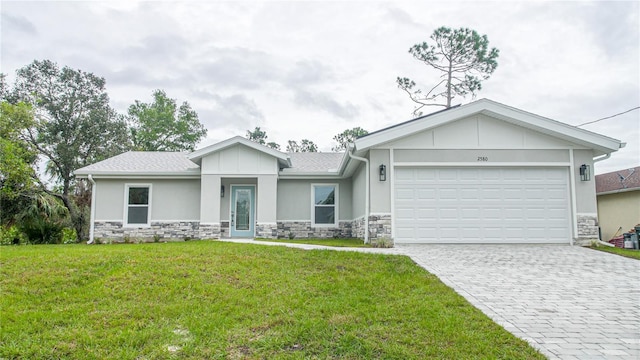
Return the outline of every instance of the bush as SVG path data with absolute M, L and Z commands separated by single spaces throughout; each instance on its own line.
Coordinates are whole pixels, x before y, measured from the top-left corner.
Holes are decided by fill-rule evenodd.
M 20 229 L 28 238 L 30 243 L 37 244 L 58 244 L 62 241 L 64 225 L 41 217 L 36 217 L 23 222 L 20 225 Z
M 370 239 L 371 246 L 375 248 L 389 248 L 393 247 L 393 239 L 386 237 L 382 237 L 384 238 L 378 238 Z
M 9 226 L 11 227 L 4 226 L 0 226 L 0 245 L 15 245 L 27 243 L 27 240 L 25 236 L 19 229 L 17 226 Z
M 62 231 L 62 243 L 65 244 L 73 244 L 78 242 L 78 238 L 76 230 L 72 228 L 64 228 Z

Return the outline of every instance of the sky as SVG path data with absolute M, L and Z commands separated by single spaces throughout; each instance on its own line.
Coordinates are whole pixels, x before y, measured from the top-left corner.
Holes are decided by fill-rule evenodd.
M 106 78 L 111 105 L 122 114 L 136 100 L 151 102 L 154 89 L 164 89 L 171 98 L 189 102 L 209 132 L 201 147 L 238 135 L 243 136 L 257 125 L 267 132 L 268 138 L 285 148 L 288 140 L 312 139 L 322 151 L 331 151 L 335 134 L 357 126 L 373 131 L 413 118 L 413 103 L 395 84 L 396 76 L 409 77 L 425 88 L 440 76 L 407 53 L 412 45 L 426 41 L 440 25 L 454 28 L 467 27 L 487 36 L 491 46 L 500 50 L 497 69 L 475 98 L 486 98 L 574 126 L 624 112 L 640 105 L 640 1 L 553 2 L 469 1 L 257 1 L 211 2 L 195 1 L 111 2 L 99 1 L 0 1 L 0 71 L 14 80 L 16 70 L 36 60 L 48 60 Z M 627 143 L 626 147 L 594 166 L 596 174 L 640 166 L 640 109 L 582 127 Z M 475 100 L 471 96 L 454 99 L 453 104 L 464 104 Z

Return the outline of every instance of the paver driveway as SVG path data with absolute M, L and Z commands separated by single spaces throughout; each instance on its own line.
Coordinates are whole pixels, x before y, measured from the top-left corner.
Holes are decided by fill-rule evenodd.
M 397 245 L 395 250 L 410 256 L 415 262 L 434 274 L 507 330 L 538 348 L 551 359 L 640 359 L 640 261 L 576 246 L 546 245 Z

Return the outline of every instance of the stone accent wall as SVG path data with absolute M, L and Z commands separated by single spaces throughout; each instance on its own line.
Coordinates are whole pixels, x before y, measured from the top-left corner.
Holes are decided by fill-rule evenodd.
M 220 228 L 216 225 L 201 225 L 196 221 L 192 222 L 152 222 L 150 227 L 131 228 L 123 226 L 122 222 L 94 222 L 94 239 L 101 241 L 107 241 L 124 242 L 128 241 L 135 242 L 151 242 L 155 241 L 157 236 L 159 241 L 176 241 L 190 239 L 211 239 L 220 237 Z
M 352 221 L 340 221 L 337 228 L 333 227 L 312 227 L 311 222 L 309 221 L 299 221 L 301 222 L 293 221 L 277 222 L 277 238 L 289 238 L 291 233 L 296 238 L 327 238 L 340 237 L 347 238 L 352 237 Z
M 228 221 L 223 221 L 221 222 L 220 237 L 223 238 L 229 238 L 230 236 L 230 222 Z
M 278 237 L 278 225 L 276 224 L 261 224 L 259 223 L 256 225 L 255 236 L 259 238 L 277 239 Z
M 369 215 L 369 238 L 372 243 L 377 239 L 381 239 L 385 238 L 391 240 L 392 240 L 391 221 L 391 214 L 382 214 L 378 215 Z
M 363 239 L 364 239 L 365 231 L 365 218 L 363 215 L 362 217 L 355 219 L 352 223 L 352 237 Z
M 599 239 L 598 222 L 597 215 L 585 214 L 578 214 L 577 217 L 578 232 L 577 237 L 575 243 L 577 245 L 590 245 L 591 241 Z

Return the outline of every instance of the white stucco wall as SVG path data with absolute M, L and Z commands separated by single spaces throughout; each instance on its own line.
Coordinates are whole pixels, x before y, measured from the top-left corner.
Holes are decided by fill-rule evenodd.
M 364 216 L 365 214 L 366 183 L 366 167 L 363 162 L 355 171 L 351 178 L 352 182 L 352 210 L 353 218 L 356 219 Z
M 278 181 L 277 201 L 277 221 L 311 221 L 311 184 L 330 183 L 335 183 L 339 185 L 339 200 L 338 216 L 339 220 L 353 220 L 352 211 L 352 194 L 351 179 L 331 180 L 284 180 L 282 179 Z
M 160 180 L 156 179 L 124 180 L 96 179 L 96 221 L 123 221 L 124 217 L 125 197 L 125 184 L 151 184 L 152 188 L 151 195 L 151 221 L 199 221 L 200 215 L 200 179 L 181 180 L 177 179 Z

